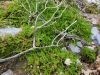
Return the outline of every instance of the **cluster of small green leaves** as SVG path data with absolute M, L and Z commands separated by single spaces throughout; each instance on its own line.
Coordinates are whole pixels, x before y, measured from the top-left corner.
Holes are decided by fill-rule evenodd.
M 39 75 L 41 73 L 44 75 L 60 75 L 61 72 L 62 74 L 63 75 L 78 75 L 80 71 L 82 66 L 76 64 L 76 59 L 78 59 L 78 56 L 74 53 L 70 51 L 61 51 L 60 48 L 52 47 L 54 48 L 47 48 L 46 50 L 46 48 L 42 50 L 41 49 L 39 50 L 35 50 L 30 53 L 29 52 L 26 56 L 25 54 L 25 58 L 27 59 L 28 64 L 24 65 L 23 68 L 27 70 L 28 71 L 30 71 L 28 72 L 32 74 Z M 72 63 L 68 66 L 65 65 L 64 62 L 66 59 L 67 58 L 71 59 Z
M 27 26 L 23 25 L 25 26 L 22 26 L 22 31 L 14 36 L 13 36 L 9 34 L 5 36 L 1 37 L 0 38 L 0 57 L 3 57 L 8 55 L 9 57 L 9 55 L 18 53 L 24 50 L 29 49 L 32 45 L 32 38 L 33 28 L 30 28 L 32 27 L 25 25 Z
M 94 50 L 92 50 L 87 47 L 83 47 L 81 51 L 82 59 L 86 61 L 86 62 L 90 62 L 90 63 L 94 61 L 96 58 L 96 51 Z
M 0 27 L 7 27 L 8 25 L 12 27 L 20 27 L 22 25 L 27 24 L 27 16 L 29 15 L 25 15 L 24 12 L 25 11 L 21 11 L 22 7 L 21 7 L 19 2 L 17 1 L 19 0 L 14 0 L 12 1 L 4 1 L 4 7 L 2 6 L 0 6 L 0 11 L 3 11 L 1 12 L 0 13 Z M 2 1 L 1 0 L 1 2 L 2 2 Z M 4 8 L 5 7 L 7 8 Z M 23 16 L 23 14 L 24 14 L 24 15 Z

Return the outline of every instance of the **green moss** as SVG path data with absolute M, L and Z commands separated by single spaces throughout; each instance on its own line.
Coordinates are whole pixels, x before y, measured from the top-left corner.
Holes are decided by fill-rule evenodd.
M 96 58 L 96 51 L 94 50 L 92 50 L 86 47 L 83 47 L 81 51 L 82 59 L 86 61 L 86 62 L 90 62 L 91 63 L 92 61 L 93 63 Z
M 76 65 L 76 59 L 78 59 L 78 56 L 72 52 L 70 51 L 61 51 L 60 48 L 52 47 L 54 48 L 46 48 L 42 50 L 35 50 L 30 53 L 29 52 L 26 56 L 25 54 L 25 58 L 27 59 L 28 64 L 27 64 L 22 67 L 27 69 L 26 70 L 30 72 L 32 74 L 39 75 L 41 73 L 44 75 L 60 75 L 61 71 L 63 74 L 64 75 L 71 75 L 69 74 L 73 75 L 77 75 L 80 71 L 81 67 L 82 66 Z M 70 60 L 74 63 L 70 63 L 72 64 L 68 66 L 64 65 L 65 58 L 66 60 L 67 58 L 72 59 Z
M 33 29 L 29 26 L 23 26 L 22 29 L 22 31 L 14 36 L 9 35 L 11 34 L 4 36 L 6 37 L 0 37 L 0 57 L 7 56 L 8 55 L 9 57 L 10 53 L 13 54 L 15 54 L 22 51 L 27 49 L 31 47 L 32 45 L 32 37 Z

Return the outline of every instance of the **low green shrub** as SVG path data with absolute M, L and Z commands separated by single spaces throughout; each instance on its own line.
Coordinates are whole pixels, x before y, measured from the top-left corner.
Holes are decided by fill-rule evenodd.
M 33 28 L 30 27 L 32 26 L 26 26 L 28 25 L 24 26 L 26 25 L 22 26 L 22 31 L 14 36 L 13 36 L 9 34 L 2 37 L 1 35 L 0 40 L 0 57 L 8 56 L 12 54 L 15 54 L 22 51 L 27 49 L 31 47 L 32 45 L 32 38 Z
M 80 58 L 76 55 L 76 54 L 71 51 L 61 51 L 60 48 L 52 47 L 54 48 L 47 48 L 40 50 L 42 49 L 38 50 L 35 50 L 31 52 L 26 54 L 25 57 L 27 61 L 27 64 L 23 66 L 23 69 L 25 69 L 30 73 L 35 75 L 39 75 L 40 73 L 44 75 L 60 75 L 61 72 L 62 74 L 63 75 L 77 75 L 79 74 L 82 67 L 82 66 L 76 64 L 76 59 Z M 68 57 L 72 62 L 69 66 L 66 66 L 64 63 L 64 62 Z
M 96 51 L 95 50 L 91 50 L 91 49 L 87 47 L 83 47 L 81 51 L 82 59 L 86 61 L 87 62 L 91 63 L 92 61 L 93 63 L 96 58 Z

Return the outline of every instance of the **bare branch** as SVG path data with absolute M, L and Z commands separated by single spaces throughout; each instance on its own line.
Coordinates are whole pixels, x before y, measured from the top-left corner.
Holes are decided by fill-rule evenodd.
M 50 46 L 38 47 L 33 47 L 29 49 L 19 53 L 13 56 L 7 58 L 1 59 L 0 58 L 0 63 L 3 62 L 10 61 L 8 60 L 14 59 L 24 54 L 34 50 L 34 49 L 38 49 L 51 47 L 58 47 L 58 45 L 48 45 Z
M 68 27 L 67 26 L 65 30 L 61 32 L 53 39 L 52 44 L 53 46 L 54 41 L 62 34 L 68 30 L 73 24 L 77 22 L 77 20 L 75 21 L 70 25 Z
M 57 7 L 57 9 L 54 13 L 51 18 L 42 25 L 37 27 L 37 28 L 41 28 L 45 26 L 47 24 L 53 19 L 55 15 L 58 11 L 59 9 Z
M 56 16 L 55 19 L 60 18 L 66 9 L 68 7 L 66 7 L 57 18 Z
M 31 8 L 28 0 L 26 0 L 27 3 L 31 14 Z
M 43 28 L 46 27 L 53 25 L 56 21 L 53 22 L 49 25 L 48 26 L 44 26 Z
M 29 13 L 30 13 L 28 9 L 26 8 L 22 2 L 20 2 L 23 8 Z
M 58 40 L 57 45 L 58 45 L 60 41 L 64 39 L 64 37 L 68 34 L 65 34 Z

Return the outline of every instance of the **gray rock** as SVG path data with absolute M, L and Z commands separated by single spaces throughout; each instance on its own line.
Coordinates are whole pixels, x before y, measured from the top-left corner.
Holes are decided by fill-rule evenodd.
M 100 44 L 100 34 L 97 34 L 96 37 L 96 39 L 98 43 L 99 46 Z
M 100 31 L 96 28 L 98 27 L 92 27 L 91 33 L 94 35 L 97 35 L 99 32 Z
M 98 41 L 96 40 L 92 40 L 93 43 L 97 46 L 98 46 Z
M 95 44 L 96 45 L 100 45 L 100 38 L 99 29 L 98 31 L 97 27 L 93 27 L 91 31 L 92 35 L 91 34 L 91 39 Z
M 9 28 L 0 28 L 0 36 L 8 34 L 14 35 L 18 33 L 23 29 L 19 28 L 13 28 L 15 27 L 11 28 L 7 27 Z
M 97 21 L 94 15 L 92 18 L 92 24 L 95 25 L 97 24 Z
M 80 53 L 80 48 L 76 46 L 72 45 L 74 44 L 69 44 L 69 48 L 74 52 L 76 53 Z
M 83 47 L 81 42 L 77 42 L 77 46 L 81 48 Z
M 95 38 L 96 40 L 95 35 L 92 35 L 90 36 L 91 40 L 95 40 Z
M 83 14 L 84 17 L 88 17 L 88 14 Z
M 62 51 L 66 51 L 66 47 L 62 47 L 61 51 L 62 49 Z
M 93 21 L 92 24 L 95 25 L 98 23 L 95 21 Z
M 13 75 L 13 73 L 10 69 L 5 72 L 0 75 Z

